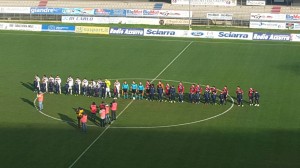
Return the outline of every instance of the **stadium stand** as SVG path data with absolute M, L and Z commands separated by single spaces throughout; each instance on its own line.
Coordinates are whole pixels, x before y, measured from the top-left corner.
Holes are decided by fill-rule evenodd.
M 146 0 L 130 0 L 122 1 L 104 0 L 98 1 L 100 0 L 0 0 L 0 6 L 5 7 L 31 7 L 38 6 L 42 4 L 47 7 L 70 7 L 97 8 L 120 9 L 153 9 L 159 7 L 163 10 L 189 10 L 189 5 L 173 5 L 169 3 L 161 2 L 150 2 Z M 250 13 L 284 13 L 295 14 L 300 13 L 300 8 L 295 6 L 280 6 L 276 5 L 258 6 L 244 6 L 240 5 L 231 7 L 217 6 L 205 6 L 191 5 L 191 11 L 193 11 L 193 18 L 206 18 L 206 13 L 228 13 L 233 14 L 233 19 L 245 20 L 249 19 Z M 161 6 L 157 5 L 161 3 Z

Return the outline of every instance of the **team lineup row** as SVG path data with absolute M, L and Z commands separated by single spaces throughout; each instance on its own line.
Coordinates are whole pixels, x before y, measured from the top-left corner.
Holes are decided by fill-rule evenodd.
M 172 103 L 176 103 L 176 98 L 181 104 L 184 100 L 184 96 L 185 90 L 183 83 L 180 81 L 178 85 L 175 89 L 175 86 L 168 83 L 164 84 L 159 80 L 156 86 L 148 80 L 146 82 L 144 87 L 142 82 L 137 83 L 133 80 L 130 86 L 125 79 L 122 84 L 116 79 L 112 86 L 110 79 L 100 80 L 102 79 L 88 81 L 85 77 L 82 81 L 78 77 L 74 80 L 70 75 L 67 79 L 63 87 L 61 78 L 58 75 L 54 78 L 51 74 L 48 79 L 47 75 L 43 75 L 42 79 L 37 75 L 35 75 L 34 80 L 34 91 L 48 92 L 51 94 L 55 93 L 60 94 L 62 93 L 62 86 L 64 89 L 64 93 L 77 96 L 82 95 L 90 97 L 99 97 L 103 99 L 108 97 L 112 97 L 115 99 L 120 98 L 121 96 L 125 99 L 131 98 L 132 99 L 140 99 L 138 100 L 146 99 L 152 101 L 157 100 L 161 102 L 164 101 L 168 101 Z M 198 104 L 202 102 L 205 104 L 217 104 L 224 105 L 226 104 L 229 93 L 227 86 L 224 86 L 223 90 L 219 90 L 214 86 L 205 85 L 204 91 L 200 84 L 191 84 L 188 94 L 188 102 Z M 258 91 L 253 89 L 254 88 L 249 88 L 248 92 L 249 104 L 251 106 L 259 106 L 260 95 Z M 238 106 L 244 106 L 243 101 L 243 97 L 244 91 L 238 86 L 236 89 L 236 98 Z

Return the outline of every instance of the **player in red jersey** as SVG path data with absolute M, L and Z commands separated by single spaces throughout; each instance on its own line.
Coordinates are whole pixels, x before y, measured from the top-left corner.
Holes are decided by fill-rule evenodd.
M 252 106 L 254 102 L 254 94 L 255 92 L 251 87 L 248 92 L 249 102 L 250 106 Z
M 146 95 L 146 99 L 148 99 L 149 101 L 150 97 L 149 99 L 150 87 L 150 82 L 151 81 L 147 80 L 145 86 Z
M 184 96 L 183 98 L 184 92 L 184 87 L 182 83 L 183 82 L 180 82 L 177 88 L 178 93 L 179 97 L 179 102 L 183 103 L 183 102 Z
M 229 91 L 228 90 L 227 86 L 225 85 L 222 91 L 224 98 L 224 103 L 226 106 L 226 103 Z
M 195 103 L 194 99 L 195 101 L 195 84 L 192 84 L 190 88 L 189 96 L 190 102 L 191 103 Z
M 165 90 L 164 88 L 166 98 L 165 102 L 170 101 L 171 101 L 170 92 L 170 86 L 167 82 L 165 88 Z
M 209 85 L 206 85 L 205 92 L 204 93 L 205 105 L 209 104 L 210 98 L 210 90 L 211 92 L 210 87 Z
M 199 104 L 200 102 L 202 92 L 202 88 L 201 88 L 200 84 L 197 84 L 195 88 L 195 100 L 196 104 Z
M 239 87 L 241 86 L 237 86 L 236 92 L 237 98 L 237 102 L 238 106 L 243 106 L 241 107 L 245 106 L 243 104 L 243 90 Z

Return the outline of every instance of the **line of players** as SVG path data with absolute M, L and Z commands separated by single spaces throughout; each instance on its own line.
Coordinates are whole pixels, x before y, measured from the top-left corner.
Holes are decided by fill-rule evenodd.
M 73 77 L 69 76 L 64 86 L 65 90 L 65 94 L 69 94 L 72 95 L 74 89 L 74 95 L 77 96 L 81 94 L 85 96 L 92 97 L 99 97 L 103 99 L 108 97 L 112 97 L 115 99 L 119 98 L 122 96 L 125 100 L 129 98 L 142 100 L 144 98 L 150 101 L 157 100 L 161 102 L 163 101 L 175 103 L 178 97 L 178 102 L 182 103 L 184 101 L 184 97 L 185 89 L 183 83 L 180 81 L 176 89 L 175 86 L 168 83 L 167 82 L 165 86 L 160 80 L 156 86 L 148 80 L 146 81 L 145 88 L 141 81 L 138 85 L 134 80 L 130 85 L 125 81 L 121 84 L 117 79 L 113 85 L 112 96 L 110 91 L 111 85 L 110 80 L 106 79 L 103 81 L 99 79 L 98 81 L 91 80 L 90 83 L 85 77 L 82 81 L 77 77 L 74 82 Z M 203 90 L 200 84 L 192 84 L 189 89 L 188 98 L 190 103 L 199 104 L 203 96 L 204 104 L 214 104 L 226 105 L 227 100 L 229 92 L 227 86 L 220 90 L 218 95 L 218 89 L 214 86 L 210 87 L 208 84 Z M 38 75 L 36 75 L 34 79 L 34 85 L 35 91 L 49 92 L 51 94 L 55 93 L 60 94 L 62 93 L 61 86 L 62 79 L 57 75 L 55 78 L 50 75 L 49 78 L 44 74 L 41 81 Z M 258 91 L 250 88 L 248 92 L 249 102 L 250 106 L 259 106 L 260 95 Z M 238 86 L 236 90 L 236 97 L 238 106 L 244 106 L 243 101 L 243 97 L 244 93 L 242 89 Z M 217 98 L 219 99 L 217 103 Z

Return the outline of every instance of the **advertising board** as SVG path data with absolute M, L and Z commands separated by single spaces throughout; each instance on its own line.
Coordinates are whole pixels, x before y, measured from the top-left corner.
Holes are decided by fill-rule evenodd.
M 265 6 L 266 4 L 266 0 L 247 0 L 246 3 L 246 5 L 255 6 Z
M 171 0 L 171 4 L 184 5 L 189 5 L 187 4 L 191 3 L 191 5 L 207 5 L 224 6 L 236 6 L 237 4 L 237 0 Z
M 287 29 L 286 27 L 286 23 L 284 22 L 256 22 L 250 21 L 249 27 L 251 28 L 266 29 Z
M 109 33 L 109 27 L 101 27 L 85 26 L 76 26 L 75 29 L 75 33 L 79 33 L 94 34 L 103 34 L 108 35 Z
M 55 25 L 47 24 L 43 24 L 42 27 L 42 31 L 55 32 L 75 32 L 75 26 L 63 25 Z
M 253 33 L 253 40 L 266 40 L 281 41 L 290 41 L 291 39 L 291 35 L 289 34 L 282 34 L 266 33 Z
M 252 40 L 253 33 L 251 32 L 235 32 L 219 31 L 214 31 L 213 35 L 215 37 L 213 38 L 220 39 L 232 39 L 247 40 Z
M 101 9 L 97 8 L 94 10 L 94 14 L 97 16 L 124 16 L 125 18 L 126 14 L 126 10 L 124 9 Z
M 300 14 L 286 14 L 286 20 L 289 21 L 300 21 Z
M 214 31 L 210 31 L 194 30 L 190 30 L 192 31 L 188 31 L 188 35 L 186 36 L 193 38 L 214 38 Z
M 31 7 L 30 12 L 32 14 L 40 14 L 55 15 L 61 15 L 62 13 L 62 8 L 45 8 L 35 7 Z
M 188 33 L 188 30 L 182 30 L 166 29 L 144 29 L 144 36 L 151 36 L 168 37 L 187 37 Z
M 143 10 L 143 15 L 141 16 L 148 17 L 152 17 L 169 18 L 188 18 L 189 16 L 192 17 L 192 12 L 191 10 L 189 15 L 189 11 L 183 11 L 167 10 Z
M 156 18 L 135 18 L 117 17 L 97 17 L 79 16 L 62 16 L 62 22 L 65 23 L 85 23 L 104 24 L 140 24 L 155 25 L 159 25 L 160 23 L 159 24 L 160 19 Z
M 233 16 L 233 14 L 219 13 L 207 13 L 207 19 L 218 20 L 232 20 Z
M 287 24 L 286 22 L 286 29 L 293 30 L 300 30 L 300 23 L 292 23 L 288 22 Z
M 291 38 L 290 41 L 293 41 L 300 42 L 300 34 L 291 34 Z
M 0 23 L 0 30 L 10 30 L 25 31 L 41 31 L 42 29 L 42 25 L 40 24 L 26 24 L 10 23 Z
M 116 28 L 112 27 L 114 28 L 110 28 L 109 33 L 111 35 L 123 35 L 138 36 L 143 36 L 144 34 L 144 29 L 142 28 L 118 28 L 114 27 Z
M 187 19 L 160 19 L 159 23 L 161 24 L 159 25 L 189 25 L 189 22 L 191 22 Z
M 286 14 L 279 14 L 263 13 L 251 13 L 250 16 L 250 20 L 268 21 L 285 21 L 286 19 Z
M 62 8 L 62 14 L 67 15 L 94 15 L 94 8 Z
M 30 7 L 0 7 L 0 13 L 16 13 L 29 14 L 30 12 Z

